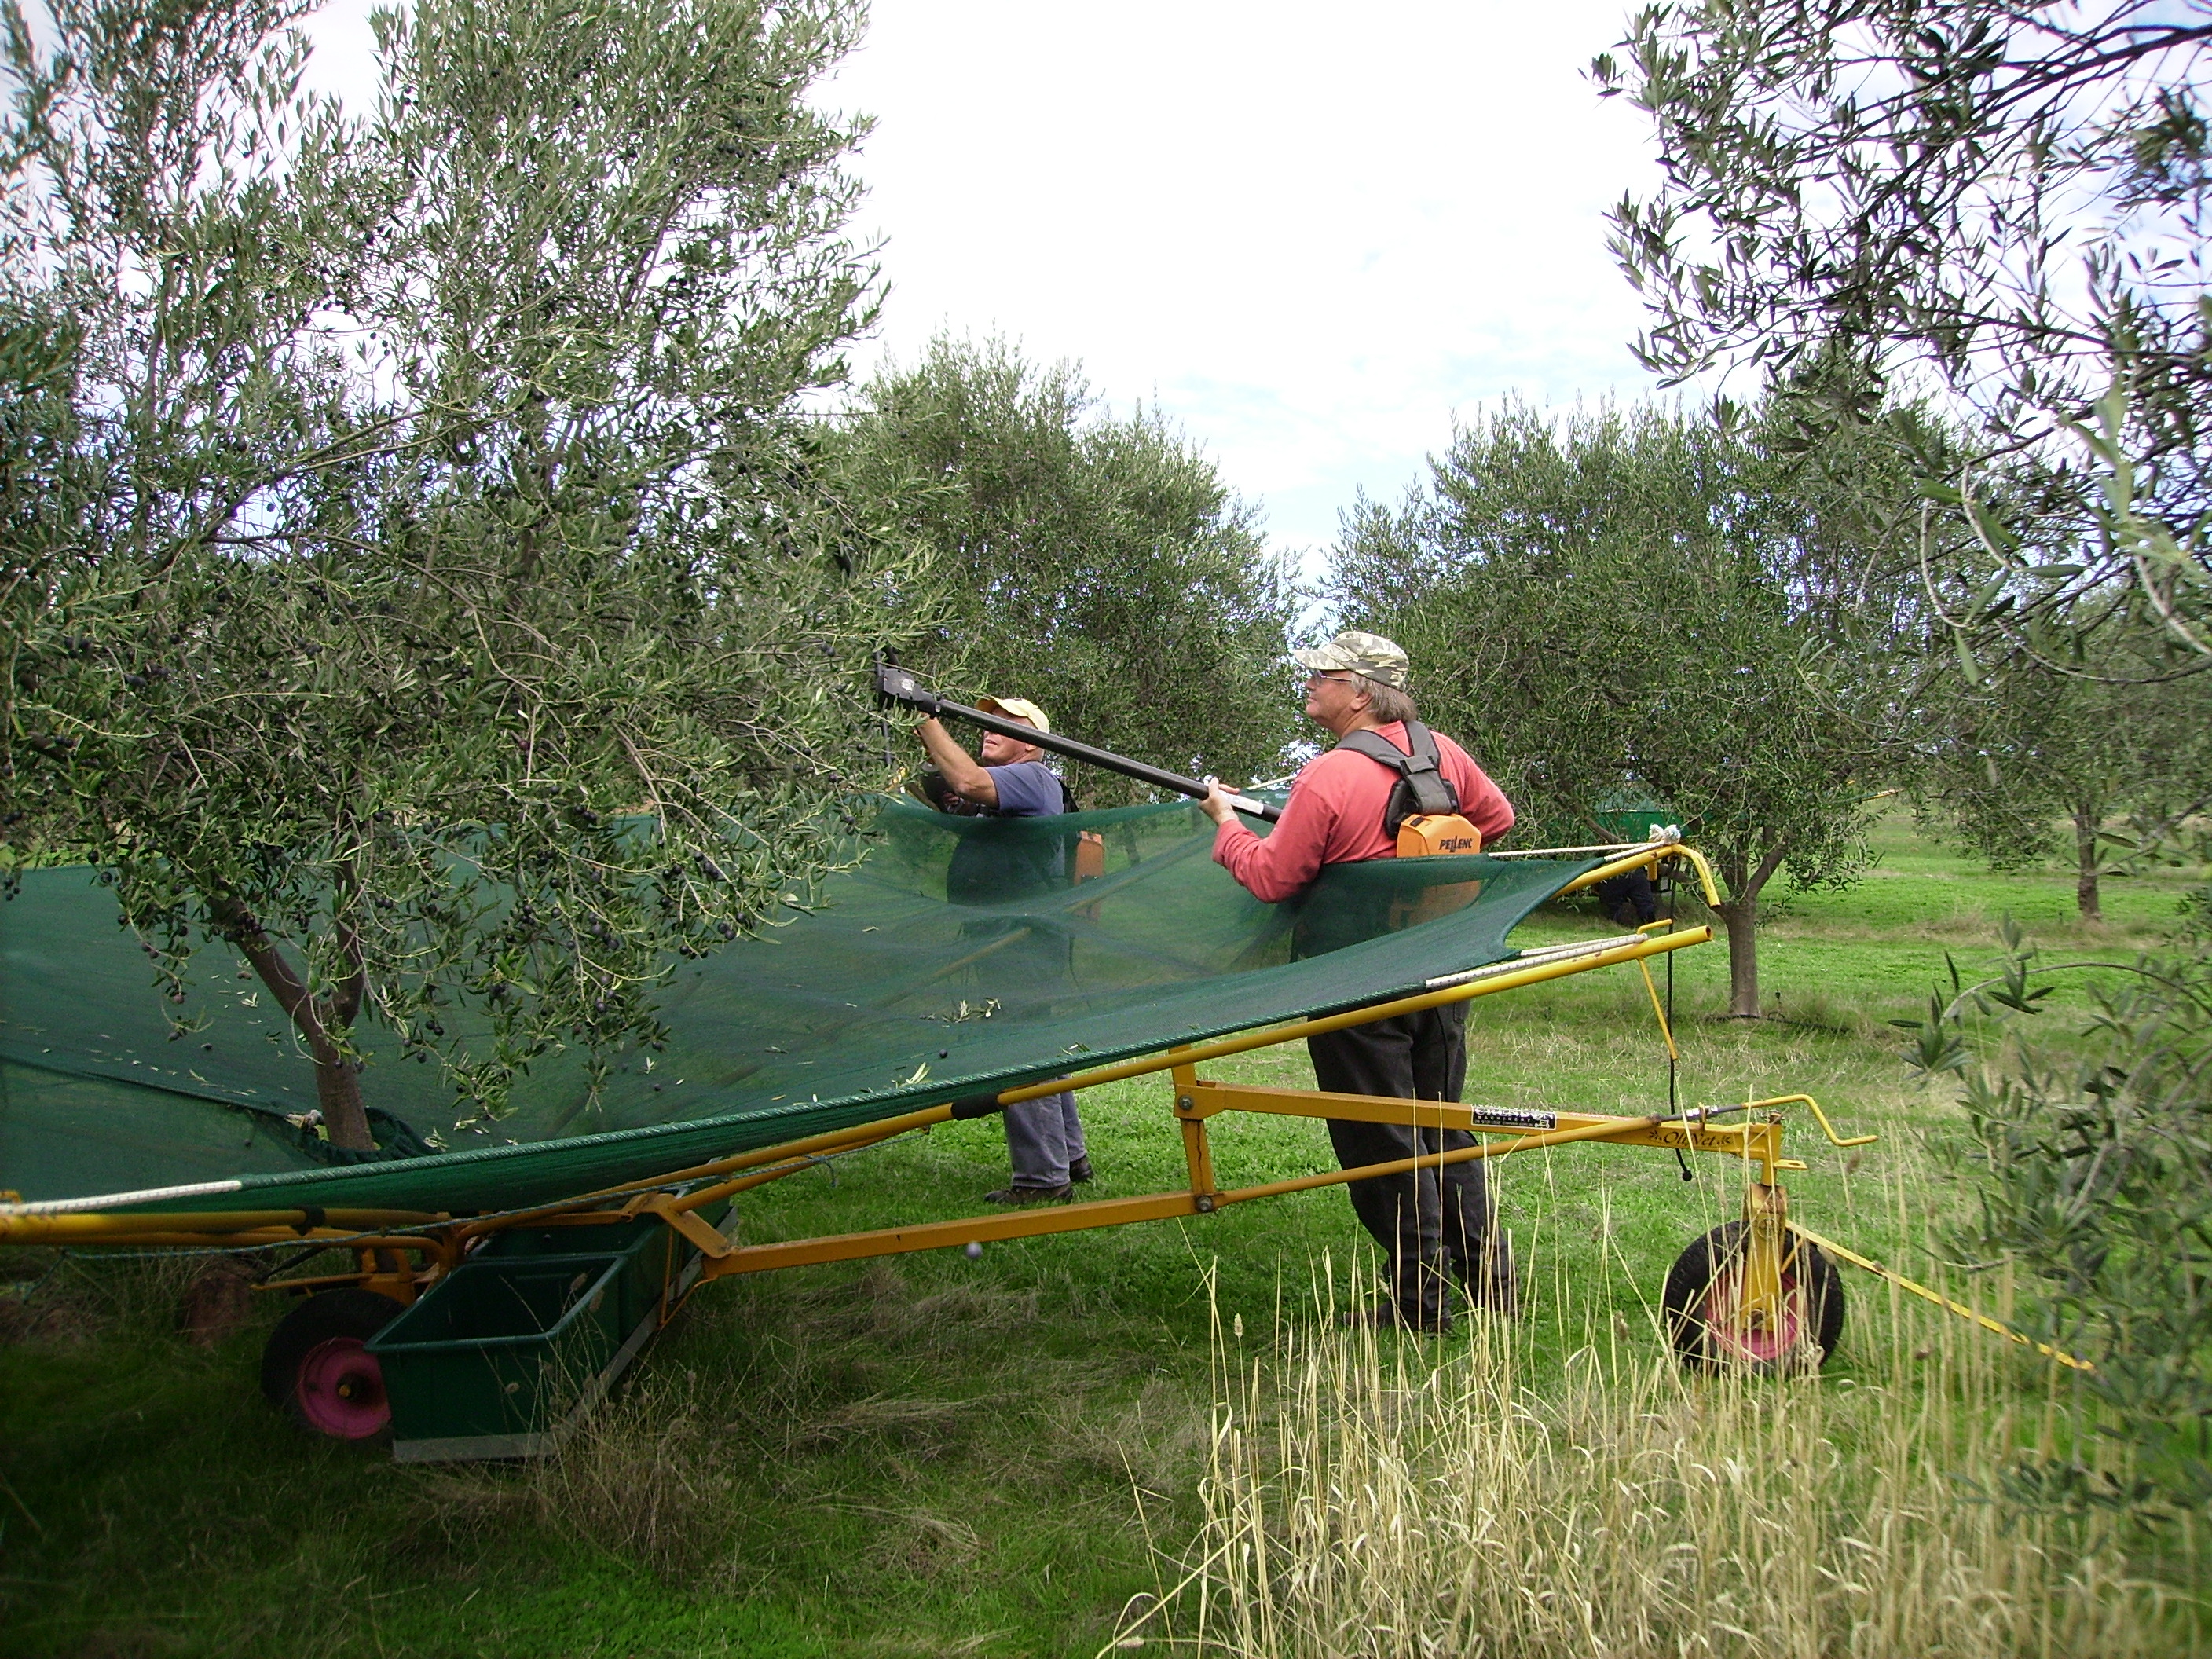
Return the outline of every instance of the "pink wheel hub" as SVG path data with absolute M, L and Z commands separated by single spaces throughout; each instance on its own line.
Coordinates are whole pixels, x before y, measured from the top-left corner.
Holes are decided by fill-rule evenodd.
M 309 1426 L 321 1434 L 348 1440 L 365 1439 L 380 1431 L 389 1424 L 391 1413 L 379 1363 L 359 1338 L 342 1337 L 329 1339 L 311 1349 L 300 1364 L 295 1389 L 301 1417 Z
M 1785 1270 L 1781 1278 L 1780 1317 L 1773 1326 L 1751 1326 L 1741 1316 L 1741 1270 L 1739 1264 L 1715 1277 L 1705 1304 L 1704 1322 L 1717 1358 L 1756 1366 L 1773 1365 L 1787 1358 L 1797 1348 L 1803 1334 L 1804 1300 L 1796 1273 Z

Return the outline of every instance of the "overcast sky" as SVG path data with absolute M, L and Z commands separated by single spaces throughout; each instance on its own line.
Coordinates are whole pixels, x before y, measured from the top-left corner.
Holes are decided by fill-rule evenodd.
M 1622 33 L 1628 0 L 1556 0 L 1543 7 L 1493 0 L 1372 0 L 1359 8 L 1227 0 L 1125 0 L 1112 8 L 1011 0 L 877 0 L 868 39 L 818 100 L 878 119 L 856 166 L 872 190 L 856 228 L 881 241 L 889 293 L 882 329 L 857 354 L 862 373 L 884 354 L 911 360 L 937 330 L 1006 335 L 1038 359 L 1077 358 L 1114 408 L 1154 400 L 1217 460 L 1231 486 L 1262 504 L 1272 540 L 1319 550 L 1358 490 L 1395 498 L 1448 441 L 1452 422 L 1513 391 L 1553 404 L 1650 389 L 1626 349 L 1639 308 L 1604 250 L 1604 209 L 1653 180 L 1645 121 L 1618 100 L 1601 104 L 1583 70 Z M 368 0 L 340 0 L 316 21 L 317 81 L 352 95 L 368 88 Z

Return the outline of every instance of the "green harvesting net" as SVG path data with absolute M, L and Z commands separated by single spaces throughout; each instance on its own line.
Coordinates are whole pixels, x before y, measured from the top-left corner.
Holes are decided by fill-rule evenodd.
M 363 1079 L 382 1154 L 349 1164 L 290 1120 L 314 1104 L 313 1079 L 283 1015 L 220 946 L 200 954 L 182 1018 L 200 1028 L 173 1038 L 146 960 L 108 894 L 82 869 L 33 872 L 0 914 L 0 1185 L 38 1203 L 100 1198 L 111 1210 L 358 1207 L 481 1212 L 556 1200 L 723 1156 L 1285 1019 L 1371 1003 L 1506 956 L 1509 931 L 1590 863 L 1454 857 L 1338 866 L 1297 902 L 1269 907 L 1249 898 L 1210 858 L 1212 827 L 1184 804 L 1026 821 L 962 818 L 887 802 L 871 854 L 810 913 L 788 909 L 768 936 L 677 967 L 662 1002 L 672 1038 L 661 1053 L 627 1052 L 596 1103 L 577 1056 L 541 1063 L 515 1091 L 510 1116 L 464 1131 L 434 1066 L 378 1063 L 375 1030 Z M 1075 884 L 1077 837 L 1103 841 L 1104 873 Z

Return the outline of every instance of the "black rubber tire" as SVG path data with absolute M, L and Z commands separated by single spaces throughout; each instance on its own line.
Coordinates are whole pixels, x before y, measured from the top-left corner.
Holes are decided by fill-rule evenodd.
M 1817 1369 L 1837 1352 L 1845 1321 L 1845 1297 L 1836 1267 L 1814 1244 L 1793 1232 L 1789 1237 L 1795 1252 L 1784 1268 L 1785 1295 L 1802 1284 L 1806 1310 L 1796 1343 L 1770 1357 L 1729 1356 L 1715 1340 L 1705 1317 L 1706 1303 L 1716 1279 L 1736 1265 L 1743 1253 L 1746 1223 L 1740 1219 L 1714 1228 L 1684 1248 L 1668 1273 L 1662 1298 L 1666 1324 L 1675 1351 L 1685 1364 L 1711 1370 L 1726 1364 L 1763 1373 Z
M 314 1294 L 292 1309 L 271 1334 L 264 1347 L 260 1384 L 265 1399 L 309 1432 L 319 1432 L 301 1413 L 297 1392 L 300 1367 L 309 1354 L 331 1339 L 348 1338 L 367 1341 L 404 1310 L 397 1299 L 357 1287 L 343 1287 Z

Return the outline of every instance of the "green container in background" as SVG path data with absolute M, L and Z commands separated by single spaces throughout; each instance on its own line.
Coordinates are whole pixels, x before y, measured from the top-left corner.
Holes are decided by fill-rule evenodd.
M 1608 793 L 1599 800 L 1592 815 L 1605 833 L 1631 844 L 1646 842 L 1654 825 L 1666 825 L 1675 821 L 1671 809 L 1649 794 L 1637 790 L 1620 790 Z

